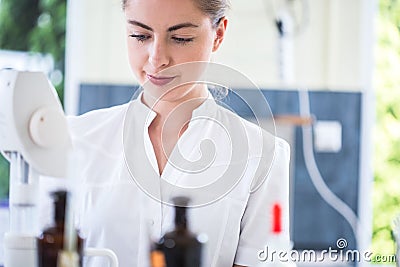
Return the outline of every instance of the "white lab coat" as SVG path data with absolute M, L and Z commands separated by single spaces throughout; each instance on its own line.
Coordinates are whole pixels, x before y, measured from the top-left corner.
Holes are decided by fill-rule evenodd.
M 212 186 L 191 196 L 194 202 L 202 204 L 188 210 L 189 226 L 192 231 L 208 238 L 203 254 L 204 266 L 229 267 L 235 264 L 254 267 L 258 262 L 258 252 L 264 248 L 271 236 L 271 208 L 274 203 L 281 203 L 283 211 L 283 236 L 289 243 L 289 147 L 286 142 L 265 132 L 260 136 L 260 128 L 218 105 L 211 97 L 193 112 L 192 121 L 171 155 L 176 161 L 167 163 L 162 175 L 157 177 L 158 169 L 153 149 L 146 129 L 156 114 L 141 102 L 140 97 L 127 104 L 91 112 L 81 116 L 69 118 L 69 125 L 75 149 L 80 152 L 81 166 L 79 170 L 80 206 L 77 218 L 77 224 L 86 240 L 86 246 L 112 249 L 117 254 L 121 267 L 148 266 L 150 241 L 159 239 L 164 233 L 173 229 L 174 209 L 168 205 L 162 205 L 155 198 L 161 197 L 166 201 L 175 194 L 174 189 L 179 188 L 196 188 L 212 184 L 235 164 L 232 160 L 232 156 L 235 152 L 229 135 L 238 127 L 242 144 L 237 148 L 245 150 L 240 157 L 239 170 L 235 170 L 229 174 L 236 182 L 222 194 Z M 200 142 L 205 139 L 211 140 L 214 145 L 215 155 L 210 165 L 197 172 L 188 172 L 179 168 L 179 157 L 175 157 L 177 152 L 187 160 L 194 162 L 202 156 L 199 148 Z M 150 191 L 160 185 L 154 179 L 154 188 L 147 191 L 145 182 L 155 178 L 178 186 L 159 194 Z M 108 266 L 103 258 L 90 258 L 86 266 Z

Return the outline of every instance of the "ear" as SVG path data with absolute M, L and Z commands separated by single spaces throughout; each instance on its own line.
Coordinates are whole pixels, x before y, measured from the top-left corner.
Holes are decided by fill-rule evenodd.
M 217 51 L 222 42 L 223 41 L 227 26 L 228 22 L 228 20 L 226 17 L 222 17 L 217 27 L 213 47 L 212 53 L 213 52 Z

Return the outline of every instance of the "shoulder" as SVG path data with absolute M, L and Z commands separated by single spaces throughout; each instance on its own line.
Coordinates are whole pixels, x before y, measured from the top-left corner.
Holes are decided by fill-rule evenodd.
M 216 116 L 218 121 L 223 121 L 224 125 L 231 125 L 231 132 L 235 134 L 242 130 L 243 136 L 243 142 L 246 138 L 249 151 L 250 158 L 269 158 L 277 153 L 283 153 L 289 156 L 290 152 L 290 148 L 288 143 L 284 139 L 280 138 L 275 135 L 275 130 L 274 125 L 271 121 L 267 126 L 263 125 L 259 125 L 243 118 L 231 111 L 221 106 L 218 107 Z
M 68 116 L 67 119 L 69 130 L 74 147 L 82 149 L 88 153 L 93 151 L 104 156 L 108 156 L 119 155 L 122 150 L 122 145 L 123 127 L 125 114 L 129 104 L 125 104 L 123 105 L 116 106 L 109 108 L 101 109 L 92 111 L 79 116 Z
M 100 109 L 88 112 L 84 114 L 77 116 L 68 116 L 67 119 L 68 124 L 72 137 L 79 136 L 86 136 L 94 133 L 100 131 L 106 130 L 110 131 L 112 126 L 119 126 L 123 124 L 123 119 L 129 104 L 124 104 L 108 108 Z
M 287 156 L 290 156 L 290 147 L 289 143 L 285 140 L 281 138 L 277 137 L 275 137 L 275 146 L 278 153 L 279 150 L 279 153 L 283 153 Z

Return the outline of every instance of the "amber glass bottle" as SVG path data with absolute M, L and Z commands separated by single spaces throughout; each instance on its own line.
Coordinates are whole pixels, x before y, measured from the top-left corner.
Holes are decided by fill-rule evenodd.
M 64 234 L 65 216 L 67 196 L 68 195 L 67 191 L 62 190 L 51 193 L 54 200 L 54 221 L 52 225 L 44 230 L 42 234 L 38 238 L 38 267 L 57 267 L 58 256 L 60 251 L 64 248 Z M 77 241 L 77 251 L 79 255 L 79 266 L 82 266 L 83 246 L 83 240 L 78 234 Z
M 188 228 L 188 223 L 186 209 L 189 199 L 185 197 L 174 197 L 175 211 L 175 229 L 172 231 L 165 234 L 155 246 L 152 252 L 151 256 L 152 267 L 201 267 L 201 261 L 202 243 L 198 240 L 196 235 L 191 232 Z

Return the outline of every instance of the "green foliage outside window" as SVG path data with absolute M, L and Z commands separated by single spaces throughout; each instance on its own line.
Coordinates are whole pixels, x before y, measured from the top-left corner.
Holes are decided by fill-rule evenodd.
M 36 52 L 44 54 L 49 54 L 53 57 L 55 64 L 54 68 L 64 74 L 65 52 L 65 39 L 66 17 L 66 0 L 0 0 L 0 49 L 9 50 Z M 63 83 L 55 85 L 61 100 L 63 95 Z
M 374 152 L 374 167 L 375 173 L 373 199 L 373 240 L 371 250 L 375 253 L 386 255 L 394 252 L 394 244 L 391 238 L 391 222 L 400 212 L 400 88 L 400 0 L 379 0 L 379 14 L 377 18 L 376 31 L 376 36 L 377 42 L 375 54 L 375 60 L 376 64 L 374 76 L 374 85 L 376 97 L 376 122 L 374 136 L 375 151 Z

